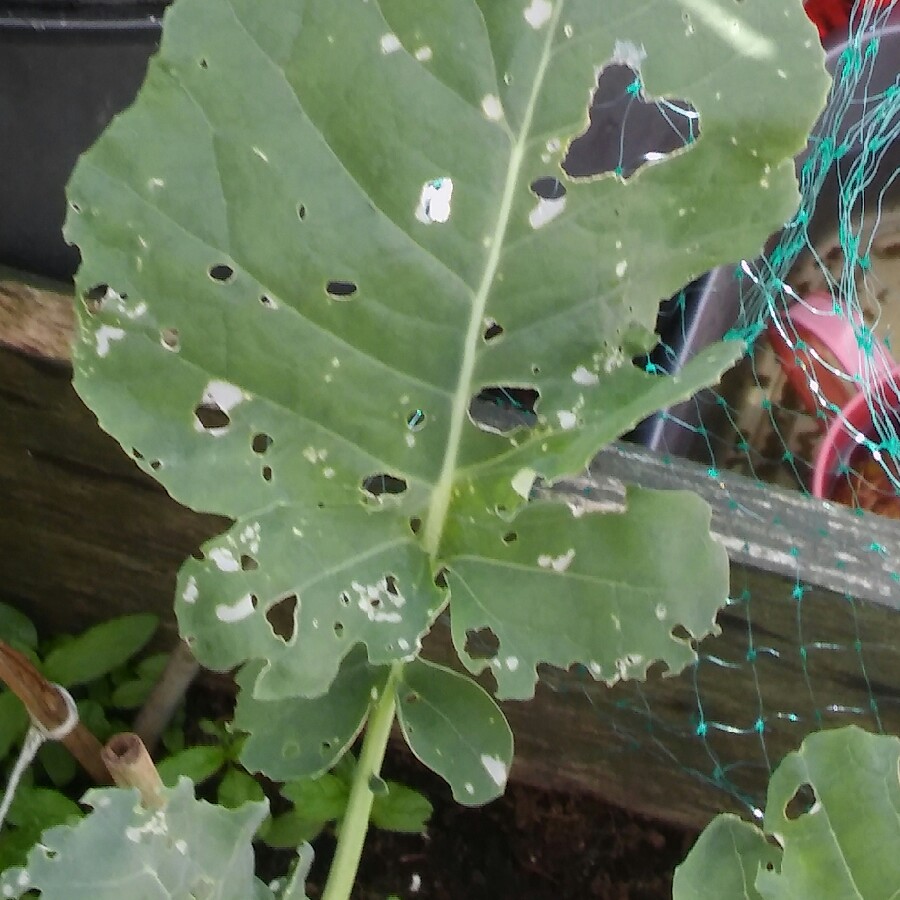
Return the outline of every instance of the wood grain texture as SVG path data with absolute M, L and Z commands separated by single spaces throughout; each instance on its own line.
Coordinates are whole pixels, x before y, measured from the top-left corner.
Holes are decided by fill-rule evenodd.
M 731 557 L 731 603 L 718 617 L 721 635 L 702 642 L 699 665 L 680 676 L 666 678 L 653 669 L 647 682 L 606 688 L 581 671 L 547 671 L 534 702 L 505 705 L 518 741 L 513 778 L 538 785 L 591 791 L 634 810 L 699 828 L 721 808 L 741 810 L 763 801 L 769 770 L 811 730 L 851 722 L 900 734 L 900 627 L 897 616 L 900 525 L 734 476 L 721 475 L 689 462 L 665 459 L 635 446 L 619 444 L 603 450 L 585 477 L 553 489 L 563 499 L 614 512 L 623 506 L 626 484 L 698 491 L 712 506 L 712 532 Z M 32 345 L 9 349 L 18 339 L 0 327 L 0 417 L 0 599 L 22 609 L 47 631 L 76 631 L 114 614 L 152 610 L 164 616 L 169 642 L 176 640 L 171 612 L 175 573 L 182 560 L 204 540 L 228 527 L 226 519 L 199 515 L 177 505 L 106 436 L 72 390 L 68 367 L 36 358 Z M 449 662 L 454 658 L 446 625 L 440 623 L 426 645 L 432 658 Z M 33 316 L 43 319 L 42 307 L 32 307 Z

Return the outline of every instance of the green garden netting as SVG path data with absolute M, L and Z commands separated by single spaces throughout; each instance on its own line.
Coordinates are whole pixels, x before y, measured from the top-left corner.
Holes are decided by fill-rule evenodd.
M 797 164 L 802 197 L 799 208 L 758 259 L 735 260 L 663 304 L 660 320 L 661 344 L 643 364 L 651 371 L 673 372 L 703 346 L 725 335 L 746 340 L 747 356 L 718 386 L 642 425 L 632 437 L 674 460 L 684 456 L 700 464 L 736 517 L 765 515 L 770 544 L 760 552 L 777 552 L 797 574 L 782 598 L 789 631 L 766 620 L 750 582 L 734 576 L 725 617 L 736 640 L 726 657 L 715 638 L 700 646 L 698 663 L 682 677 L 692 684 L 692 703 L 680 710 L 659 702 L 651 684 L 618 685 L 609 704 L 585 678 L 585 696 L 629 753 L 638 746 L 726 791 L 759 818 L 768 774 L 812 730 L 855 723 L 873 732 L 900 731 L 897 689 L 900 666 L 900 640 L 881 626 L 872 627 L 861 605 L 876 598 L 891 610 L 900 596 L 900 547 L 884 542 L 879 515 L 900 519 L 900 375 L 890 372 L 900 352 L 900 2 L 860 2 L 854 7 L 849 33 L 826 45 L 833 82 L 829 103 Z M 601 78 L 591 120 L 602 131 L 604 117 L 617 116 L 622 128 L 617 160 L 604 167 L 625 175 L 696 138 L 703 130 L 690 108 L 669 102 L 655 104 L 658 132 L 650 142 L 630 136 L 648 125 L 631 120 L 626 108 L 635 101 L 633 83 L 622 77 L 616 97 L 605 94 Z M 855 510 L 859 528 L 837 535 L 828 506 L 810 506 L 800 534 L 795 521 L 781 521 L 777 503 L 742 507 L 724 473 L 744 475 L 748 486 L 814 493 Z M 859 590 L 844 590 L 825 621 L 809 608 L 809 572 L 848 570 L 858 560 L 873 561 Z M 742 700 L 743 712 L 717 701 L 723 691 Z M 790 685 L 791 705 L 766 685 Z M 572 683 L 547 675 L 551 688 Z

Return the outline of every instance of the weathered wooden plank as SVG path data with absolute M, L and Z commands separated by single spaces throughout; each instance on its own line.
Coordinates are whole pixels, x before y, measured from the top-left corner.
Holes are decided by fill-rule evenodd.
M 619 444 L 602 452 L 586 477 L 556 489 L 567 500 L 614 511 L 622 508 L 625 482 L 667 489 L 695 489 L 711 503 L 713 534 L 730 552 L 733 602 L 718 618 L 723 634 L 703 642 L 699 666 L 678 678 L 662 678 L 654 671 L 646 684 L 598 685 L 582 672 L 547 672 L 534 703 L 506 705 L 518 739 L 515 777 L 528 782 L 593 791 L 613 801 L 672 821 L 701 826 L 719 808 L 741 806 L 714 784 L 725 779 L 760 801 L 768 770 L 812 728 L 850 721 L 900 732 L 900 628 L 896 614 L 900 524 L 857 515 L 792 492 L 767 489 L 738 476 L 714 475 L 691 463 L 663 459 L 637 447 Z M 175 504 L 156 483 L 139 471 L 75 396 L 67 367 L 45 346 L 66 347 L 65 327 L 55 328 L 55 344 L 39 341 L 46 315 L 56 323 L 64 313 L 19 302 L 18 315 L 32 320 L 14 333 L 0 319 L 0 342 L 19 347 L 0 351 L 0 599 L 18 605 L 45 628 L 73 631 L 117 612 L 150 610 L 164 614 L 172 635 L 171 600 L 177 566 L 200 542 L 226 527 L 225 519 L 198 515 Z M 438 626 L 427 648 L 435 659 L 452 660 L 448 629 Z M 50 365 L 38 357 L 44 352 L 58 362 Z

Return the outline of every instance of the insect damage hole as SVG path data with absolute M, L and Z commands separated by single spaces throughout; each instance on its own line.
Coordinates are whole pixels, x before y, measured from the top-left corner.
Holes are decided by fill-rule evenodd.
M 253 557 L 247 554 L 243 554 L 240 558 L 240 567 L 242 571 L 254 571 L 259 568 L 258 561 Z
M 817 802 L 817 798 L 814 789 L 810 783 L 804 783 L 799 785 L 791 798 L 785 806 L 784 813 L 785 817 L 791 821 L 795 820 L 801 816 L 810 812 Z
M 464 651 L 473 659 L 481 659 L 490 660 L 497 657 L 499 650 L 499 640 L 494 632 L 488 626 L 477 630 L 471 629 L 467 630 Z
M 271 447 L 273 440 L 271 436 L 265 433 L 260 432 L 253 435 L 251 442 L 252 451 L 258 454 L 264 454 Z
M 86 291 L 82 296 L 85 309 L 89 314 L 94 315 L 102 309 L 103 304 L 110 289 L 108 285 L 104 283 L 95 285 Z
M 354 282 L 341 280 L 330 280 L 326 286 L 326 293 L 332 298 L 341 301 L 347 301 L 357 293 L 358 289 L 358 285 Z
M 178 352 L 180 349 L 180 339 L 178 329 L 172 328 L 165 328 L 160 331 L 160 341 L 163 347 L 173 352 Z
M 219 436 L 225 433 L 230 425 L 230 419 L 229 412 L 246 398 L 240 387 L 224 381 L 213 380 L 209 382 L 203 393 L 200 403 L 194 408 L 195 424 L 196 430 L 215 436 Z
M 296 627 L 296 612 L 298 601 L 296 594 L 290 594 L 277 601 L 268 608 L 265 615 L 274 636 L 286 643 L 290 643 L 294 635 Z
M 194 408 L 194 414 L 197 421 L 202 429 L 210 433 L 217 434 L 224 433 L 230 424 L 230 418 L 225 410 L 213 402 L 203 402 Z
M 485 329 L 483 333 L 483 340 L 488 343 L 498 338 L 504 333 L 504 329 L 492 318 L 485 319 Z
M 408 486 L 405 480 L 386 473 L 380 473 L 371 475 L 362 478 L 361 487 L 364 492 L 374 497 L 380 497 L 384 495 L 399 495 L 405 492 Z
M 234 278 L 234 270 L 230 265 L 220 263 L 212 265 L 208 268 L 208 274 L 211 279 L 219 283 L 228 283 Z
M 644 90 L 640 69 L 644 54 L 643 49 L 627 42 L 618 42 L 612 60 L 600 70 L 588 112 L 588 125 L 584 132 L 571 142 L 561 166 L 565 173 L 574 178 L 585 178 L 611 173 L 627 180 L 645 166 L 659 161 L 693 144 L 699 136 L 699 114 L 686 100 L 656 99 L 648 98 Z
M 530 428 L 537 423 L 536 406 L 540 398 L 540 392 L 533 388 L 510 386 L 489 386 L 482 389 L 470 402 L 469 415 L 472 422 L 478 427 L 487 432 L 503 435 L 507 435 L 523 427 Z

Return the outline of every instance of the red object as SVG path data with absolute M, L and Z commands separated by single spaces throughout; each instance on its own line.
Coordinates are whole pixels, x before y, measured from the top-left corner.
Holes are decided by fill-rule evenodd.
M 818 28 L 820 38 L 824 38 L 833 31 L 840 29 L 846 31 L 849 24 L 855 0 L 808 0 L 805 4 L 805 10 L 808 16 Z M 883 7 L 888 5 L 892 0 L 865 0 L 875 7 Z
M 882 466 L 860 443 L 856 436 L 858 432 L 876 442 L 880 440 L 873 422 L 870 402 L 886 405 L 881 414 L 893 417 L 893 428 L 899 428 L 898 409 L 900 405 L 900 367 L 895 367 L 869 394 L 859 392 L 832 421 L 815 457 L 811 488 L 814 496 L 824 499 L 833 499 L 847 505 L 856 506 L 896 518 L 900 518 L 900 499 Z M 896 462 L 890 459 L 885 463 L 898 475 Z

